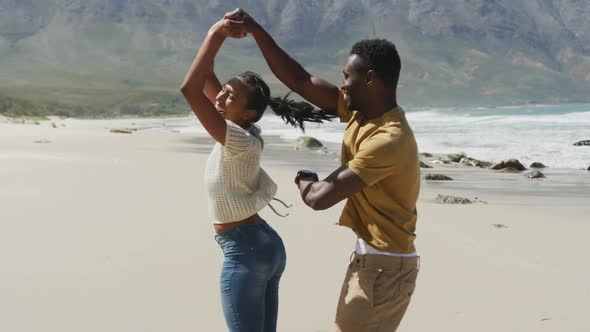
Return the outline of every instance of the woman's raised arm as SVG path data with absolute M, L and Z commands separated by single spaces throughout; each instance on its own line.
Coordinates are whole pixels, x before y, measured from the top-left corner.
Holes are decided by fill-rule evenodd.
M 224 144 L 226 132 L 226 122 L 216 110 L 211 99 L 214 98 L 215 89 L 220 89 L 219 82 L 213 73 L 214 59 L 226 37 L 230 37 L 238 38 L 245 37 L 245 33 L 232 27 L 228 24 L 228 20 L 220 20 L 211 27 L 196 57 L 188 71 L 180 89 L 192 110 L 209 134 L 216 140 L 222 144 Z

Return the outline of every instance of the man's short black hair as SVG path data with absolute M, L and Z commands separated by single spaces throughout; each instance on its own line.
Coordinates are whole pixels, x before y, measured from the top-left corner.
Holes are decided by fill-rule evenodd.
M 369 39 L 367 40 L 362 40 L 354 44 L 350 53 L 352 55 L 357 55 L 360 59 L 361 65 L 363 65 L 367 71 L 372 69 L 383 82 L 386 87 L 392 88 L 396 88 L 399 78 L 401 67 L 401 61 L 395 45 L 390 41 L 383 39 Z

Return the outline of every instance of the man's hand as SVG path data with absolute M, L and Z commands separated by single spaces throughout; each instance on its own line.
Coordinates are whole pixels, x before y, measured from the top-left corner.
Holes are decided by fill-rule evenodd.
M 243 38 L 247 36 L 247 34 L 244 30 L 242 25 L 236 24 L 232 24 L 232 21 L 224 18 L 215 23 L 209 30 L 209 34 L 225 38 L 234 38 L 239 39 Z
M 317 173 L 307 170 L 299 170 L 294 180 L 295 184 L 298 185 L 300 181 L 310 181 L 315 182 L 319 181 L 319 179 Z
M 225 14 L 224 19 L 230 20 L 230 24 L 235 28 L 241 28 L 244 32 L 249 33 L 253 33 L 258 26 L 258 23 L 248 14 L 244 10 L 240 8 L 236 8 L 236 9 L 232 11 Z

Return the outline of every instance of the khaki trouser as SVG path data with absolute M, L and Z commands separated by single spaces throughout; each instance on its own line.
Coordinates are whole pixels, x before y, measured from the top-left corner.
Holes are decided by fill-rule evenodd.
M 406 258 L 381 255 L 359 255 L 354 253 L 345 278 L 341 292 L 337 310 L 335 332 L 379 332 L 384 331 L 395 332 L 407 308 L 415 288 L 419 267 L 419 257 Z

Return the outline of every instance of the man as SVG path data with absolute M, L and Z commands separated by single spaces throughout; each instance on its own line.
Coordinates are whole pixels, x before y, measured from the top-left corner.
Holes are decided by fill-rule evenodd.
M 224 16 L 232 21 L 234 26 L 253 36 L 272 71 L 286 86 L 323 110 L 338 114 L 342 122 L 347 122 L 342 145 L 342 165 L 322 181 L 318 181 L 317 174 L 309 171 L 298 171 L 295 181 L 305 203 L 316 210 L 327 209 L 347 198 L 339 223 L 352 229 L 358 237 L 354 254 L 343 284 L 336 315 L 336 331 L 395 331 L 404 315 L 415 287 L 419 264 L 414 244 L 417 215 L 416 206 L 420 183 L 420 173 L 417 147 L 413 133 L 406 120 L 403 109 L 397 104 L 396 91 L 401 65 L 395 45 L 385 40 L 363 40 L 353 46 L 343 70 L 344 77 L 340 88 L 310 74 L 278 46 L 266 31 L 241 9 L 236 10 Z

